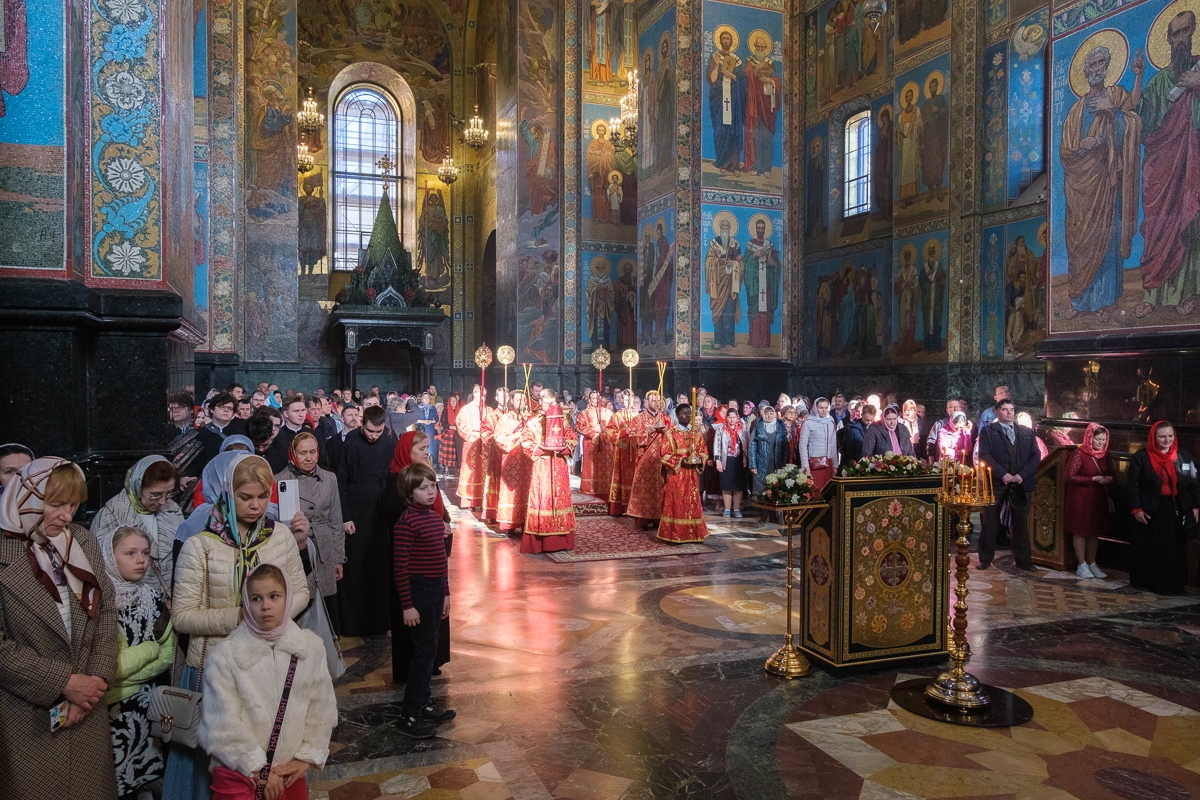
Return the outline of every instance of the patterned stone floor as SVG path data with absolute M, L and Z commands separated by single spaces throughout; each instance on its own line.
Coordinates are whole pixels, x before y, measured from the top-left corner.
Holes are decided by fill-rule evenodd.
M 835 798 L 1127 798 L 1131 800 L 1200 797 L 1200 594 L 1162 598 L 1132 590 L 1117 570 L 1105 581 L 1081 581 L 1056 572 L 1021 573 L 1003 552 L 990 570 L 970 572 L 972 669 L 982 680 L 1015 691 L 1035 706 L 1034 721 L 1015 729 L 970 730 L 917 718 L 892 705 L 888 691 L 899 680 L 936 674 L 940 665 L 926 661 L 838 673 L 818 667 L 800 681 L 781 681 L 762 672 L 763 661 L 783 642 L 786 544 L 777 526 L 711 516 L 713 553 L 564 564 L 518 553 L 515 543 L 455 510 L 456 537 L 451 564 L 451 661 L 432 685 L 435 700 L 460 714 L 433 739 L 413 742 L 394 732 L 404 688 L 392 683 L 387 637 L 345 641 L 349 671 L 337 684 L 341 717 L 326 769 L 310 775 L 310 797 L 334 800 L 381 797 L 432 800 L 605 800 Z

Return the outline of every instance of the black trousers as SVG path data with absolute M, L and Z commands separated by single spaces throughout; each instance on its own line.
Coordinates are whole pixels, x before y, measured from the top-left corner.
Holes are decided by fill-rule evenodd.
M 1011 549 L 1018 567 L 1031 567 L 1031 546 L 1027 528 L 1028 503 L 1022 509 L 1012 508 L 1010 529 Z M 1001 527 L 1000 520 L 1001 503 L 998 502 L 984 509 L 981 515 L 981 533 L 979 541 L 979 558 L 981 566 L 986 566 L 991 563 L 995 555 L 997 535 Z
M 430 688 L 434 660 L 437 650 L 444 599 L 446 595 L 445 584 L 441 579 L 428 579 L 410 576 L 410 593 L 413 606 L 420 615 L 420 622 L 414 627 L 403 626 L 399 634 L 408 637 L 412 648 L 412 657 L 410 662 L 403 701 L 403 710 L 406 715 L 415 716 L 429 703 L 431 695 Z M 398 631 L 393 631 L 394 638 Z

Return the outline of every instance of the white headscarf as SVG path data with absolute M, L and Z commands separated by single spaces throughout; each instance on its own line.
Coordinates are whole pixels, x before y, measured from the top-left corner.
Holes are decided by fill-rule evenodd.
M 116 564 L 113 540 L 111 536 L 108 540 L 100 543 L 106 569 L 114 589 L 114 603 L 120 615 L 129 618 L 130 622 L 148 620 L 152 625 L 156 612 L 157 581 L 149 568 L 139 581 L 131 582 L 122 577 Z M 140 529 L 134 529 L 139 531 L 139 539 L 145 539 L 146 533 Z

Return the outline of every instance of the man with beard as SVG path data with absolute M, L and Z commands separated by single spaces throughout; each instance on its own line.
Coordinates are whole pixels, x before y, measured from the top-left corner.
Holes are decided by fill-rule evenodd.
M 674 273 L 673 248 L 666 235 L 664 219 L 660 218 L 656 224 L 656 261 L 649 291 L 652 307 L 650 341 L 655 344 L 665 343 L 667 339 L 667 322 L 673 305 L 672 278 Z
M 1068 262 L 1070 308 L 1063 316 L 1072 320 L 1087 312 L 1099 312 L 1100 322 L 1107 321 L 1109 310 L 1123 292 L 1123 261 L 1129 256 L 1137 225 L 1138 169 L 1142 121 L 1135 111 L 1133 96 L 1119 85 L 1104 86 L 1112 56 L 1107 47 L 1096 46 L 1084 58 L 1084 73 L 1089 91 L 1072 106 L 1064 124 L 1060 153 L 1063 170 L 1065 205 L 1065 240 Z
M 603 407 L 600 402 L 601 398 L 599 391 L 591 391 L 587 399 L 588 407 L 579 417 L 577 424 L 577 431 L 583 438 L 583 444 L 580 492 L 607 501 L 609 493 L 612 471 L 612 451 L 611 442 L 603 435 L 614 412 Z
M 646 408 L 629 424 L 629 447 L 636 447 L 636 466 L 633 476 L 627 514 L 635 519 L 643 529 L 657 523 L 662 515 L 664 480 L 661 470 L 662 465 L 661 438 L 671 426 L 670 418 L 660 410 L 662 400 L 657 391 L 649 391 L 645 397 Z
M 930 77 L 927 87 L 928 98 L 921 107 L 922 137 L 920 141 L 921 153 L 921 168 L 922 182 L 933 199 L 941 200 L 944 194 L 943 181 L 947 164 L 949 128 L 949 111 L 947 101 L 941 93 L 941 87 L 937 77 Z
M 754 236 L 747 242 L 745 261 L 745 281 L 747 308 L 749 316 L 749 328 L 748 345 L 754 348 L 769 349 L 772 343 L 771 330 L 776 311 L 779 306 L 779 295 L 781 271 L 781 261 L 767 230 L 768 221 L 765 215 L 757 214 L 752 220 Z
M 1154 75 L 1140 92 L 1145 63 L 1144 54 L 1139 50 L 1132 65 L 1136 78 L 1131 100 L 1142 124 L 1144 151 L 1142 195 L 1144 218 L 1142 229 L 1145 245 L 1141 261 L 1144 301 L 1134 312 L 1142 318 L 1155 306 L 1174 306 L 1182 316 L 1194 312 L 1200 292 L 1200 176 L 1200 149 L 1200 73 L 1194 68 L 1200 57 L 1191 55 L 1197 18 L 1192 10 L 1178 13 L 1167 26 L 1167 38 L 1171 53 L 1170 66 Z
M 707 291 L 714 331 L 713 347 L 736 346 L 735 326 L 741 319 L 739 296 L 742 286 L 744 267 L 740 243 L 734 238 L 736 218 L 729 211 L 721 211 L 714 218 L 715 235 L 710 241 L 705 257 L 705 270 Z

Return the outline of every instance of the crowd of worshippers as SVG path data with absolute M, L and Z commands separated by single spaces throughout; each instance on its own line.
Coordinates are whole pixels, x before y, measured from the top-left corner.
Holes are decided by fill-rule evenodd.
M 962 398 L 947 400 L 944 417 L 931 421 L 912 399 L 779 396 L 776 403 L 721 400 L 698 389 L 694 413 L 687 397 L 585 390 L 578 399 L 534 383 L 531 392 L 496 390 L 493 404 L 482 402 L 480 387 L 441 399 L 433 385 L 418 397 L 344 390 L 301 395 L 264 384 L 248 398 L 239 384 L 211 394 L 197 411 L 183 395 L 170 399 L 171 436 L 194 435 L 200 452 L 183 474 L 161 454 L 145 457 L 128 469 L 124 486 L 85 527 L 76 521 L 89 485 L 81 466 L 16 443 L 0 445 L 0 797 L 39 798 L 306 798 L 306 771 L 324 765 L 338 717 L 332 682 L 342 672 L 339 637 L 390 637 L 393 682 L 406 685 L 397 732 L 425 739 L 456 714 L 431 702 L 430 681 L 450 659 L 448 562 L 454 537 L 438 476 L 455 483 L 460 507 L 521 537 L 521 552 L 538 553 L 575 546 L 571 472 L 579 474 L 579 489 L 669 541 L 692 541 L 707 535 L 704 504 L 725 517 L 742 517 L 742 500 L 783 464 L 797 463 L 822 485 L 859 458 L 891 452 L 931 461 L 953 456 L 990 466 L 998 502 L 983 511 L 977 568 L 988 570 L 1006 532 L 1017 568 L 1031 569 L 1026 513 L 1036 468 L 1048 450 L 1002 385 L 976 420 Z M 1160 593 L 1184 592 L 1187 536 L 1200 521 L 1200 492 L 1194 463 L 1168 421 L 1157 421 L 1129 465 L 1127 493 L 1135 527 L 1129 567 L 1133 587 Z M 1098 538 L 1109 533 L 1114 472 L 1107 429 L 1092 422 L 1068 460 L 1065 514 L 1083 580 L 1107 577 L 1095 562 Z M 172 736 L 167 696 L 202 698 L 190 737 Z

